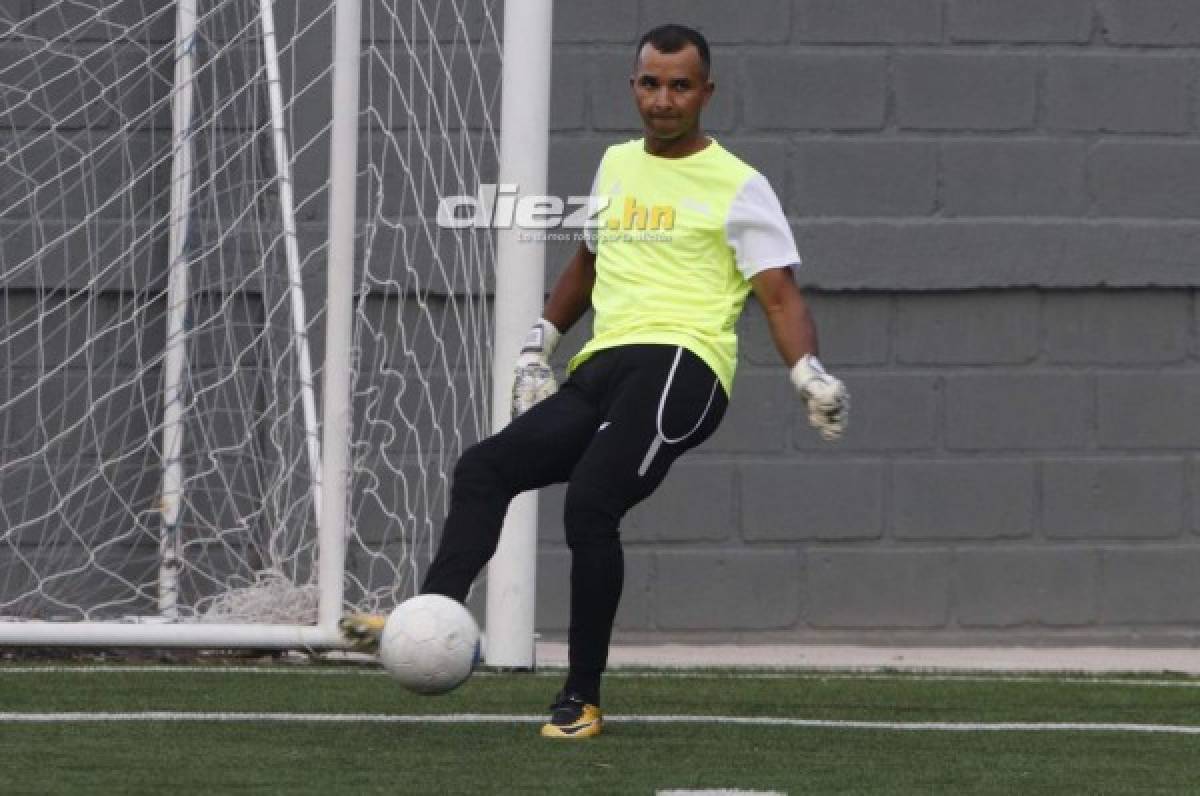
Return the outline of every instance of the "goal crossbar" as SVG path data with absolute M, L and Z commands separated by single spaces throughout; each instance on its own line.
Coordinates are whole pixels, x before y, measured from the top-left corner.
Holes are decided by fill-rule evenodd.
M 171 647 L 205 649 L 228 648 L 280 649 L 332 649 L 346 646 L 335 627 L 312 625 L 275 625 L 224 623 L 179 623 L 141 618 L 123 622 L 0 622 L 0 646 L 126 647 Z

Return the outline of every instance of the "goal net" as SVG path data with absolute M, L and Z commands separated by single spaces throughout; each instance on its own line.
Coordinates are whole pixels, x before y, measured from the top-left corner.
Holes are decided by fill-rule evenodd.
M 319 405 L 324 367 L 351 368 L 350 477 L 344 587 L 346 608 L 383 611 L 415 591 L 446 510 L 451 469 L 459 453 L 488 430 L 493 240 L 487 229 L 441 229 L 436 223 L 437 201 L 495 181 L 500 83 L 498 3 L 475 0 L 362 0 L 352 361 L 326 361 L 325 343 L 334 3 L 309 0 L 39 0 L 0 6 L 0 290 L 0 621 L 95 622 L 153 618 L 183 622 L 312 623 L 316 618 L 315 583 L 321 494 Z

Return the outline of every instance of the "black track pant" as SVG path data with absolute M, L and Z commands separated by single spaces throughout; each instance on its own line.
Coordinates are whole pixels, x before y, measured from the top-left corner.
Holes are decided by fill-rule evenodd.
M 713 434 L 724 413 L 728 400 L 715 374 L 700 358 L 685 349 L 666 345 L 628 345 L 601 351 L 579 367 L 555 395 L 539 403 L 495 435 L 466 450 L 455 469 L 449 511 L 438 550 L 421 591 L 443 594 L 463 602 L 474 579 L 494 554 L 508 504 L 519 492 L 568 481 L 564 510 L 565 539 L 572 553 L 568 688 L 596 703 L 623 580 L 623 559 L 618 526 L 625 512 L 655 491 L 675 459 Z

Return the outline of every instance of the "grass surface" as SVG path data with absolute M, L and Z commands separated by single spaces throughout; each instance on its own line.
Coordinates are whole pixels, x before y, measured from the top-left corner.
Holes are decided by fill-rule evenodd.
M 434 724 L 168 721 L 23 723 L 0 719 L 0 793 L 255 793 L 544 793 L 649 794 L 658 789 L 720 787 L 810 793 L 1189 793 L 1200 783 L 1200 736 L 1061 730 L 969 732 L 625 722 L 620 715 L 667 714 L 909 722 L 1054 722 L 1200 725 L 1200 681 L 1176 680 L 1165 687 L 1095 680 L 927 679 L 908 677 L 735 676 L 691 673 L 608 677 L 603 707 L 615 719 L 600 738 L 580 743 L 544 741 L 531 722 Z M 480 675 L 449 696 L 430 698 L 407 694 L 382 675 L 287 668 L 285 673 L 148 669 L 134 672 L 0 669 L 0 713 L 181 711 L 416 715 L 474 713 L 520 716 L 543 713 L 560 679 L 538 675 Z

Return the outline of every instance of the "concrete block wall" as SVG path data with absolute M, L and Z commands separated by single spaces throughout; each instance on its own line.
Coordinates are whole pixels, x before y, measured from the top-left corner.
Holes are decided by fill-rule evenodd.
M 1200 158 L 1200 4 L 1171 0 L 766 0 L 744 4 L 645 0 L 613 4 L 602 14 L 573 3 L 557 3 L 551 184 L 565 194 L 585 189 L 604 145 L 639 134 L 626 82 L 638 33 L 657 23 L 674 20 L 702 29 L 712 44 L 717 95 L 707 115 L 709 131 L 767 175 L 784 204 L 806 263 L 799 273 L 819 323 L 824 359 L 848 384 L 854 396 L 851 428 L 841 444 L 825 445 L 808 427 L 753 300 L 742 319 L 740 368 L 732 406 L 715 438 L 679 462 L 660 492 L 630 513 L 623 527 L 629 573 L 616 633 L 620 639 L 856 641 L 1190 643 L 1200 636 L 1199 432 L 1200 365 L 1196 285 L 1200 276 L 1200 193 L 1193 178 Z M 539 629 L 548 637 L 565 631 L 568 560 L 561 529 L 561 487 L 544 491 L 541 531 Z M 576 329 L 564 344 L 569 353 L 586 335 Z M 552 253 L 551 272 L 566 257 L 566 247 Z
M 626 84 L 637 36 L 651 25 L 674 20 L 701 28 L 713 43 L 718 95 L 706 115 L 707 129 L 769 177 L 784 205 L 806 262 L 799 275 L 818 317 L 824 358 L 855 395 L 851 430 L 838 446 L 826 445 L 808 428 L 753 301 L 741 322 L 741 362 L 733 403 L 717 436 L 678 464 L 665 486 L 625 519 L 626 587 L 616 634 L 623 639 L 852 641 L 1193 642 L 1200 634 L 1200 424 L 1192 418 L 1200 393 L 1200 187 L 1200 3 L 1181 0 L 750 0 L 621 0 L 610 4 L 556 3 L 550 190 L 566 196 L 586 190 L 603 147 L 640 132 Z M 561 489 L 549 489 L 542 502 L 538 629 L 549 638 L 565 632 L 569 555 L 561 539 Z M 293 112 L 297 135 L 323 128 L 325 99 L 315 90 Z M 316 47 L 291 57 L 285 68 L 300 76 L 321 75 L 328 52 Z M 306 251 L 323 234 L 325 209 L 317 202 L 300 212 Z M 13 0 L 0 13 L 19 20 L 45 9 L 49 0 Z M 105 35 L 103 28 L 81 30 L 74 45 L 84 51 Z M 296 180 L 306 193 L 321 181 L 320 170 L 301 168 Z M 569 247 L 551 245 L 550 278 L 561 268 Z M 579 328 L 563 342 L 563 358 L 584 341 Z M 67 133 L 109 122 L 80 115 Z M 455 21 L 446 13 L 435 35 L 453 37 Z M 164 16 L 153 35 L 168 40 L 174 24 Z M 304 157 L 324 163 L 327 154 L 319 140 Z M 281 19 L 314 9 L 290 0 Z M 38 118 L 13 118 L 11 125 L 38 127 Z M 19 53 L 19 42 L 0 41 L 3 52 Z M 52 14 L 37 24 L 74 24 Z M 143 13 L 133 1 L 113 13 Z M 12 248 L 4 256 L 18 262 L 28 253 Z M 138 482 L 152 503 L 155 485 Z M 384 522 L 389 506 L 369 507 Z M 123 80 L 150 79 L 133 68 Z

